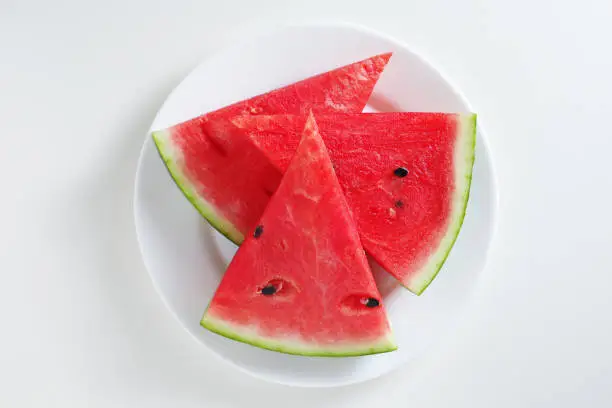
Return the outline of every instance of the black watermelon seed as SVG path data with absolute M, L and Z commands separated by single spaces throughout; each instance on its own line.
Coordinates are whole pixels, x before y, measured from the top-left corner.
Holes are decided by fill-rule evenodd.
M 394 174 L 398 177 L 402 177 L 402 178 L 408 175 L 408 171 L 406 168 L 402 167 L 398 167 L 398 168 L 394 170 Z
M 261 292 L 263 295 L 270 296 L 275 294 L 277 290 L 275 286 L 272 285 L 268 285 L 261 289 Z
M 263 225 L 258 225 L 260 226 L 257 226 L 253 234 L 254 238 L 259 238 L 263 232 Z
M 399 200 L 398 199 L 395 203 L 395 206 L 398 208 L 403 208 L 404 204 L 403 201 Z
M 365 304 L 366 307 L 371 308 L 377 307 L 381 304 L 380 303 L 377 299 L 373 298 L 368 298 L 366 303 Z

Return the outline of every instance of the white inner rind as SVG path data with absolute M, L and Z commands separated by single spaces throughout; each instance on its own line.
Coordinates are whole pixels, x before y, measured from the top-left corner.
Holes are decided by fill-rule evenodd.
M 212 205 L 199 194 L 197 186 L 193 184 L 183 170 L 184 164 L 183 153 L 172 143 L 172 134 L 170 130 L 164 130 L 153 132 L 152 136 L 159 152 L 167 167 L 172 177 L 183 193 L 199 212 L 203 216 L 219 231 L 224 235 L 237 244 L 241 243 L 244 239 L 243 234 L 234 227 L 232 223 L 218 213 Z
M 454 152 L 454 174 L 455 178 L 450 217 L 446 233 L 441 240 L 436 251 L 430 257 L 424 266 L 404 283 L 406 287 L 414 293 L 420 295 L 435 278 L 445 261 L 460 231 L 464 218 L 468 201 L 475 153 L 476 123 L 476 114 L 459 114 L 458 119 L 458 134 Z
M 336 342 L 323 344 L 305 341 L 288 335 L 280 335 L 275 338 L 259 334 L 256 325 L 248 326 L 237 325 L 222 319 L 217 318 L 207 311 L 201 322 L 202 326 L 216 333 L 234 340 L 270 350 L 291 354 L 309 356 L 357 356 L 389 352 L 397 349 L 393 334 L 390 330 L 373 341 L 356 342 L 344 341 L 340 339 Z

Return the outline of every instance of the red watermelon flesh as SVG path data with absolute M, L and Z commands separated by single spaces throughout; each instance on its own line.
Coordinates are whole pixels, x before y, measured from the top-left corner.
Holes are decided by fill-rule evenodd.
M 364 247 L 375 260 L 413 292 L 420 294 L 436 276 L 452 247 L 459 232 L 465 212 L 469 191 L 474 155 L 475 129 L 475 114 L 415 113 L 365 113 L 318 115 L 317 120 L 323 138 L 327 146 L 339 180 L 353 214 Z M 233 123 L 246 133 L 280 171 L 285 171 L 297 147 L 305 117 L 288 115 L 237 117 Z
M 268 349 L 294 354 L 328 356 L 362 355 L 395 350 L 395 346 L 381 298 L 370 270 L 346 201 L 335 174 L 324 144 L 320 137 L 312 115 L 307 121 L 303 136 L 276 192 L 271 199 L 256 227 L 252 229 L 230 264 L 201 322 L 205 328 L 227 337 Z
M 267 161 L 260 150 L 253 148 L 249 142 L 237 136 L 237 131 L 230 121 L 238 115 L 251 114 L 277 114 L 281 113 L 304 114 L 311 110 L 315 113 L 344 112 L 361 112 L 367 102 L 378 79 L 390 57 L 390 53 L 376 56 L 336 69 L 234 104 L 161 131 L 154 132 L 153 137 L 157 147 L 173 178 L 186 196 L 204 217 L 216 228 L 237 244 L 243 240 L 245 231 L 249 230 L 261 215 L 270 195 L 274 192 L 283 175 Z

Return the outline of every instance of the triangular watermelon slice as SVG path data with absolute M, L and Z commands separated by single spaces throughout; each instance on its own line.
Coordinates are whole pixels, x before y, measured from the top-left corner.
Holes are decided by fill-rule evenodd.
M 381 266 L 392 274 L 406 287 L 419 295 L 436 276 L 452 247 L 462 225 L 468 199 L 474 158 L 475 130 L 476 115 L 471 114 L 418 113 L 366 113 L 362 114 L 345 114 L 317 115 L 317 122 L 357 225 L 364 248 Z M 239 117 L 233 123 L 246 133 L 278 169 L 285 170 L 299 142 L 301 129 L 305 120 L 304 116 L 279 115 Z
M 186 196 L 204 217 L 216 228 L 234 242 L 239 243 L 243 240 L 245 231 L 249 230 L 261 215 L 267 201 L 278 185 L 283 175 L 263 157 L 258 149 L 253 149 L 249 143 L 236 136 L 236 130 L 229 121 L 238 115 L 249 114 L 277 114 L 281 113 L 304 114 L 311 110 L 315 113 L 344 112 L 361 112 L 366 104 L 378 79 L 392 54 L 380 55 L 327 72 L 226 107 L 153 134 L 154 141 L 173 178 Z
M 256 227 L 251 231 L 231 262 L 201 322 L 205 328 L 227 337 L 264 348 L 292 354 L 320 356 L 341 356 L 370 354 L 391 351 L 396 348 L 383 305 L 344 196 L 335 174 L 324 144 L 320 137 L 312 115 L 307 121 L 303 137 L 278 189 L 271 199 Z

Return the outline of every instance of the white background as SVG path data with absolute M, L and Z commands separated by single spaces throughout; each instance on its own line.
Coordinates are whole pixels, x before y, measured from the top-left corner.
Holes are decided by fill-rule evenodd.
M 169 1 L 29 2 L 0 0 L 0 324 L 0 407 L 297 407 L 609 407 L 612 403 L 612 137 L 610 123 L 612 112 L 612 4 L 608 1 L 489 1 L 485 0 L 373 1 Z M 263 383 L 222 364 L 181 329 L 159 299 L 140 260 L 132 220 L 133 179 L 140 146 L 159 105 L 185 74 L 213 51 L 269 25 L 322 19 L 358 22 L 400 38 L 421 52 L 457 84 L 475 107 L 488 133 L 500 184 L 500 220 L 489 263 L 470 307 L 453 335 L 423 361 L 366 384 L 327 390 L 294 389 Z

